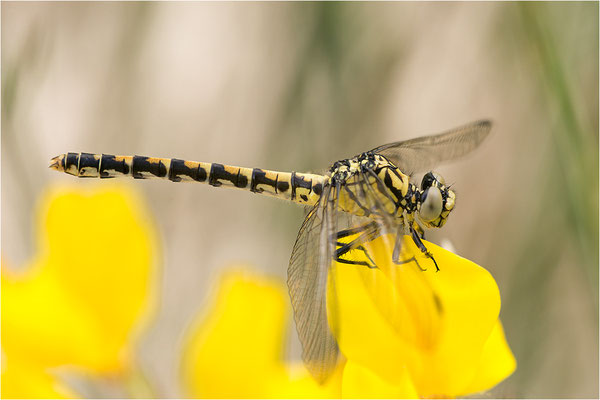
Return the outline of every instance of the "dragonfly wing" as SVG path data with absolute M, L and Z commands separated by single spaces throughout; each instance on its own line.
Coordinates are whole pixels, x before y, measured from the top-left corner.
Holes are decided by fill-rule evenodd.
M 335 220 L 335 188 L 326 185 L 319 201 L 311 210 L 305 219 L 297 237 L 292 253 L 288 270 L 288 286 L 294 312 L 297 332 L 302 345 L 302 358 L 308 370 L 319 382 L 324 382 L 331 374 L 335 368 L 339 352 L 337 343 L 330 329 L 327 318 L 327 279 L 332 260 L 335 245 L 330 239 L 336 231 Z
M 377 147 L 371 151 L 383 155 L 406 173 L 410 173 L 422 171 L 429 171 L 441 163 L 457 159 L 467 154 L 479 146 L 489 133 L 491 128 L 491 122 L 487 120 L 480 120 L 437 135 L 427 136 L 388 144 Z

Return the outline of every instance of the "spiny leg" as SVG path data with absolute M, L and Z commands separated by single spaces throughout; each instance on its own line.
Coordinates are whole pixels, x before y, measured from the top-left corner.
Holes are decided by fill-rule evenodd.
M 413 241 L 425 255 L 433 261 L 436 268 L 436 273 L 440 270 L 433 256 L 428 250 L 421 240 L 418 234 L 412 225 L 410 227 L 411 236 L 413 240 Z
M 405 260 L 400 260 L 400 252 L 402 244 L 403 238 L 403 228 L 404 227 L 400 226 L 396 238 L 395 242 L 392 256 L 392 260 L 395 264 L 400 265 L 408 263 L 414 261 L 418 268 L 422 271 L 426 271 L 426 268 L 422 268 L 417 260 L 414 255 L 410 258 Z
M 392 254 L 392 260 L 394 263 L 399 265 L 408 263 L 414 261 L 418 268 L 422 271 L 426 271 L 428 269 L 422 267 L 414 256 L 406 260 L 400 261 L 400 249 L 402 245 L 402 229 L 401 227 L 396 237 L 396 242 L 394 245 L 394 251 Z M 435 272 L 440 270 L 435 259 L 431 253 L 427 249 L 421 240 L 417 231 L 412 225 L 409 226 L 410 234 L 413 241 L 422 252 L 426 256 L 432 260 L 435 267 Z M 421 233 L 424 230 L 420 229 Z M 414 225 L 420 226 L 415 223 Z
M 425 239 L 425 235 L 424 231 L 422 227 L 415 222 L 414 220 L 412 225 L 419 235 L 419 236 L 421 239 Z
M 353 248 L 347 248 L 343 247 L 337 250 L 333 260 L 337 262 L 344 263 L 354 265 L 360 265 L 365 266 L 371 269 L 375 269 L 378 268 L 374 261 L 373 261 L 368 252 L 361 244 Z M 363 252 L 370 262 L 365 261 L 361 261 L 351 260 L 341 258 L 351 250 L 359 250 Z
M 355 234 L 360 234 L 357 238 L 347 243 L 336 241 L 336 251 L 334 257 L 335 261 L 342 263 L 367 266 L 368 268 L 375 269 L 377 266 L 369 254 L 367 250 L 362 244 L 375 239 L 380 235 L 377 224 L 375 222 L 371 222 L 358 227 L 352 228 L 338 232 L 337 237 L 342 238 Z M 370 262 L 362 261 L 350 260 L 342 258 L 345 255 L 352 250 L 361 250 Z
M 370 229 L 374 231 L 375 231 L 377 227 L 377 223 L 373 221 L 372 221 L 360 226 L 347 229 L 340 231 L 335 234 L 337 240 L 338 239 L 343 238 L 349 236 L 360 233 L 362 233 Z

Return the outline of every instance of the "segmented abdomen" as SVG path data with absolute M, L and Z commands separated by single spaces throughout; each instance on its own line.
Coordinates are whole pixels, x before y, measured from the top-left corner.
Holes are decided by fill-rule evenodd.
M 117 156 L 105 154 L 79 153 L 67 153 L 54 158 L 50 167 L 78 177 L 90 177 L 111 178 L 121 176 L 131 176 L 136 179 L 155 178 L 169 179 L 174 182 L 189 181 L 207 183 L 213 186 L 224 186 L 248 190 L 257 193 L 261 193 L 307 205 L 315 205 L 322 192 L 323 186 L 328 177 L 320 175 L 291 172 L 279 172 L 256 168 L 248 168 L 212 163 L 207 163 L 164 158 L 156 158 L 140 156 Z

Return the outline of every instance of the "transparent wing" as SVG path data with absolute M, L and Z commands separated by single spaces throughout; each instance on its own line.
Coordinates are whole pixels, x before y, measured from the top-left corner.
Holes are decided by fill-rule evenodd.
M 288 270 L 288 286 L 293 308 L 297 331 L 302 347 L 302 358 L 307 368 L 319 382 L 324 382 L 331 374 L 336 366 L 339 350 L 335 339 L 330 329 L 327 319 L 327 279 L 335 244 L 329 239 L 336 233 L 335 218 L 335 188 L 326 185 L 318 203 L 314 206 L 305 219 L 297 237 L 292 253 Z
M 486 120 L 480 120 L 437 135 L 427 136 L 388 144 L 377 147 L 371 151 L 383 155 L 406 173 L 433 170 L 438 164 L 459 158 L 474 150 L 489 134 L 491 127 L 491 122 Z

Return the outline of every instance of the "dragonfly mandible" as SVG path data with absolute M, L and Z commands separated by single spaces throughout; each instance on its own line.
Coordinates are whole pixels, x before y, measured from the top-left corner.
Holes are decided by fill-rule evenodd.
M 327 286 L 328 272 L 333 262 L 362 265 L 367 268 L 378 268 L 368 255 L 359 261 L 348 257 L 349 253 L 358 249 L 367 252 L 362 245 L 386 233 L 397 233 L 392 257 L 396 264 L 404 232 L 409 234 L 419 250 L 430 259 L 438 271 L 439 266 L 422 241 L 425 228 L 439 228 L 443 226 L 455 205 L 456 196 L 441 176 L 430 170 L 439 164 L 459 158 L 475 149 L 487 136 L 491 128 L 490 121 L 480 120 L 440 134 L 386 144 L 348 159 L 336 161 L 325 174 L 274 171 L 176 159 L 84 153 L 68 153 L 52 158 L 50 168 L 79 177 L 109 178 L 127 176 L 139 179 L 160 178 L 175 182 L 188 181 L 206 183 L 213 186 L 232 187 L 287 200 L 311 207 L 300 229 L 292 251 L 288 269 L 288 284 L 298 335 L 302 345 L 302 357 L 309 371 L 320 382 L 324 382 L 331 374 L 337 363 L 339 350 L 327 320 Z M 410 181 L 411 173 L 427 170 L 419 186 Z

